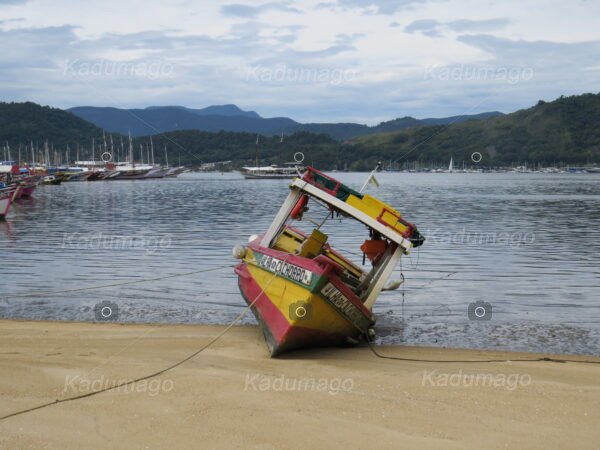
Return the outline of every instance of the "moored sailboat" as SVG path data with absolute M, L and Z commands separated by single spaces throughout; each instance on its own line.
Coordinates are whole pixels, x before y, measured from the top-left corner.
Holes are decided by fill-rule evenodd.
M 284 166 L 274 165 L 268 166 L 242 167 L 241 172 L 246 179 L 291 179 L 298 175 L 300 169 L 295 164 L 291 163 Z

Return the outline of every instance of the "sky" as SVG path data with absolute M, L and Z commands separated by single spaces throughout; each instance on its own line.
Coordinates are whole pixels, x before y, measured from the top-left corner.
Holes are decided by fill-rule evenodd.
M 398 117 L 441 117 L 492 111 L 510 112 L 561 96 L 600 91 L 600 1 L 590 0 L 506 0 L 502 1 L 438 0 L 355 0 L 211 1 L 97 0 L 81 1 L 51 0 L 0 0 L 0 101 L 29 101 L 61 108 L 86 105 L 137 108 L 160 105 L 179 105 L 196 108 L 210 105 L 235 103 L 244 110 L 255 110 L 264 117 L 286 116 L 302 122 L 357 122 L 371 125 Z

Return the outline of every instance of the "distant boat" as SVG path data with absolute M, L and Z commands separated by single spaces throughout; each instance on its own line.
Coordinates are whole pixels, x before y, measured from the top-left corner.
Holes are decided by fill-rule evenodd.
M 29 177 L 19 178 L 13 179 L 11 184 L 5 185 L 3 182 L 1 187 L 0 192 L 6 192 L 10 190 L 12 192 L 11 199 L 13 202 L 23 197 L 31 197 L 37 186 L 41 177 L 39 176 L 27 176 Z
M 299 171 L 302 171 L 304 168 L 293 163 L 289 163 L 284 166 L 273 165 L 269 166 L 265 166 L 243 167 L 240 171 L 246 179 L 290 179 L 296 176 L 299 176 Z
M 56 177 L 52 175 L 48 175 L 48 176 L 43 177 L 40 183 L 46 185 L 60 185 L 61 183 L 61 179 Z
M 14 186 L 9 188 L 4 188 L 0 189 L 0 220 L 4 220 L 10 209 L 12 203 L 16 188 Z
M 91 176 L 93 172 L 83 168 L 75 167 L 69 167 L 67 172 L 65 172 L 65 177 L 66 175 L 65 181 L 73 182 L 80 181 L 86 181 Z
M 29 177 L 22 181 L 22 191 L 21 196 L 24 197 L 30 197 L 34 194 L 33 193 L 37 187 L 39 180 L 40 177 Z
M 144 178 L 146 179 L 155 178 L 164 178 L 170 170 L 169 168 L 165 168 L 155 167 L 155 168 L 149 171 Z
M 451 173 L 452 173 L 454 169 L 453 166 L 453 160 L 452 156 L 449 163 L 448 172 Z
M 180 174 L 184 172 L 186 170 L 185 167 L 181 166 L 179 167 L 175 167 L 169 168 L 167 163 L 167 172 L 165 176 L 168 177 L 176 177 Z

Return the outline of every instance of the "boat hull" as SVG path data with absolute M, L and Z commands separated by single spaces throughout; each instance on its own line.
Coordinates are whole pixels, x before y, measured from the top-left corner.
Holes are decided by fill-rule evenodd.
M 165 177 L 170 169 L 154 169 L 147 173 L 145 177 L 147 179 L 160 179 Z
M 298 175 L 296 173 L 292 174 L 274 175 L 264 174 L 266 175 L 256 174 L 243 173 L 244 178 L 247 179 L 283 179 L 288 180 L 292 179 Z
M 13 192 L 11 191 L 6 191 L 8 192 L 0 193 L 0 220 L 3 220 L 8 214 L 12 201 Z
M 41 184 L 46 185 L 60 185 L 61 183 L 61 179 L 54 177 L 49 178 L 41 181 Z
M 28 185 L 24 186 L 21 193 L 21 197 L 31 197 L 33 194 L 37 186 L 37 184 L 32 184 L 34 185 Z
M 114 177 L 111 177 L 111 179 L 122 180 L 136 180 L 145 179 L 150 171 L 151 170 L 146 170 L 142 171 L 123 171 Z
M 14 201 L 19 199 L 22 197 L 23 187 L 22 185 L 17 185 L 14 190 L 13 193 L 12 199 L 13 203 Z
M 239 289 L 247 304 L 251 306 L 254 314 L 262 328 L 271 356 L 276 356 L 287 351 L 304 348 L 337 346 L 354 342 L 367 333 L 374 322 L 371 313 L 356 301 L 350 302 L 351 293 L 346 292 L 340 297 L 340 290 L 344 290 L 336 276 L 326 267 L 321 267 L 312 260 L 303 258 L 295 257 L 288 263 L 284 253 L 278 256 L 275 263 L 271 262 L 271 268 L 288 264 L 290 272 L 296 280 L 269 270 L 269 264 L 244 262 L 236 266 Z M 274 256 L 250 251 L 249 261 L 254 260 L 264 261 L 264 257 L 273 262 Z M 342 309 L 353 308 L 354 320 L 350 320 L 338 307 L 343 297 L 346 304 Z M 310 274 L 310 285 L 297 281 L 299 273 Z M 324 292 L 337 292 L 337 308 Z M 267 252 L 271 249 L 260 249 Z

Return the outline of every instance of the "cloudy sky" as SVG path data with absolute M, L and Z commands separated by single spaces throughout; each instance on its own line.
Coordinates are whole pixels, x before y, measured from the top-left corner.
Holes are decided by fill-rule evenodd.
M 419 118 L 447 116 L 495 110 L 509 112 L 532 105 L 539 99 L 551 100 L 559 96 L 600 91 L 600 2 L 593 0 L 503 0 L 355 0 L 211 1 L 97 0 L 79 1 L 52 0 L 0 0 L 0 101 L 31 101 L 63 108 L 82 105 L 136 107 L 155 105 L 182 105 L 192 107 L 233 103 L 267 117 L 288 116 L 301 121 L 354 121 L 371 124 L 408 114 Z

